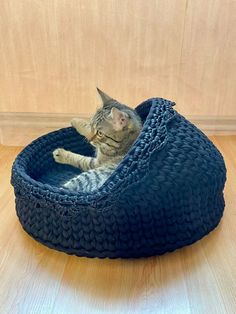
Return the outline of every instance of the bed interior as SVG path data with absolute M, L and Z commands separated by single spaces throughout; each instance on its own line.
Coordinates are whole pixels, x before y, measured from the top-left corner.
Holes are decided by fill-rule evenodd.
M 44 167 L 39 167 L 42 169 L 36 169 L 31 172 L 30 176 L 41 183 L 50 185 L 56 187 L 62 187 L 64 183 L 73 178 L 77 176 L 81 173 L 80 169 L 67 165 L 55 163 L 51 158 L 50 166 Z M 147 117 L 150 110 L 151 104 L 151 100 L 150 100 L 147 107 L 147 102 L 144 102 L 135 109 L 141 118 L 143 123 L 144 123 Z M 90 156 L 94 153 L 89 143 L 84 142 L 84 145 L 81 153 Z M 63 147 L 66 149 L 79 153 L 79 151 L 76 151 L 76 148 L 66 147 L 66 144 L 62 143 L 58 143 L 58 144 L 55 148 L 59 147 Z M 76 140 L 76 133 L 74 136 Z M 50 156 L 52 153 L 50 151 Z M 80 140 L 78 137 L 78 141 Z

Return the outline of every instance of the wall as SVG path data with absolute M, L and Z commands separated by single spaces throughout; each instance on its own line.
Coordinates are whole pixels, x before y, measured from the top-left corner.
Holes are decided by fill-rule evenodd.
M 88 114 L 94 111 L 98 103 L 95 86 L 98 86 L 119 100 L 133 106 L 148 97 L 159 96 L 175 100 L 179 111 L 187 116 L 208 117 L 236 117 L 236 107 L 235 103 L 236 93 L 235 85 L 236 71 L 236 25 L 235 21 L 236 1 L 224 0 L 105 0 L 2 0 L 0 14 L 0 112 L 69 113 Z

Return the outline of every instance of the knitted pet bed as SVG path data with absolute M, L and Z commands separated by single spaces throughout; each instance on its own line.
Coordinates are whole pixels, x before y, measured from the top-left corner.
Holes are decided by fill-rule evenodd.
M 93 150 L 89 143 L 72 128 L 61 129 L 41 137 L 30 144 L 20 153 L 13 164 L 11 181 L 15 191 L 17 215 L 25 231 L 38 241 L 52 248 L 79 256 L 98 257 L 137 257 L 161 254 L 190 244 L 198 240 L 215 228 L 221 219 L 224 208 L 223 190 L 226 177 L 226 171 L 224 161 L 220 153 L 209 139 L 197 128 L 174 110 L 172 102 L 159 98 L 153 98 L 142 103 L 135 109 L 144 122 L 141 134 L 116 170 L 100 189 L 93 194 L 75 193 L 60 188 L 64 182 L 79 173 L 79 169 L 55 163 L 51 152 L 58 147 L 87 155 L 93 155 Z

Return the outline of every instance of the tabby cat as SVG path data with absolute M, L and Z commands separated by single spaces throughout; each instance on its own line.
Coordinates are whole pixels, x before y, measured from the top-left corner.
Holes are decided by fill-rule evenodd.
M 92 192 L 102 186 L 107 179 L 111 175 L 130 148 L 138 136 L 142 126 L 141 120 L 135 111 L 127 106 L 120 103 L 107 95 L 99 89 L 97 89 L 102 101 L 102 107 L 98 109 L 94 116 L 89 120 L 74 118 L 71 122 L 72 126 L 82 135 L 95 147 L 96 151 L 95 157 L 89 157 L 73 153 L 62 148 L 54 149 L 53 156 L 55 161 L 59 163 L 71 165 L 75 167 L 79 167 L 83 172 L 81 174 L 65 183 L 63 188 L 67 188 L 73 191 L 78 191 L 87 193 Z

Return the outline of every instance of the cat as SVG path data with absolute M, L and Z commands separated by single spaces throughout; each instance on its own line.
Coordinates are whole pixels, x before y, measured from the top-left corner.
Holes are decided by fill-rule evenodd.
M 70 191 L 89 193 L 94 191 L 101 187 L 114 171 L 139 135 L 142 127 L 142 123 L 140 118 L 136 112 L 131 108 L 118 102 L 97 88 L 102 101 L 102 106 L 97 110 L 95 114 L 90 120 L 75 118 L 71 121 L 72 126 L 94 146 L 96 151 L 95 158 L 73 153 L 62 148 L 58 148 L 53 151 L 54 160 L 59 163 L 71 165 L 75 167 L 79 167 L 83 172 L 76 177 L 71 179 L 62 186 Z

